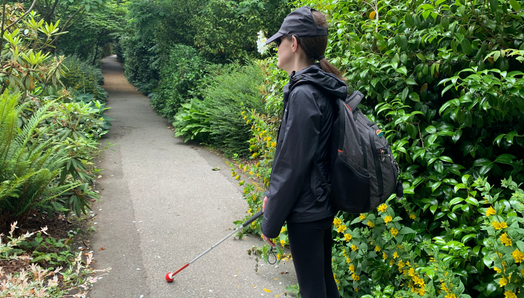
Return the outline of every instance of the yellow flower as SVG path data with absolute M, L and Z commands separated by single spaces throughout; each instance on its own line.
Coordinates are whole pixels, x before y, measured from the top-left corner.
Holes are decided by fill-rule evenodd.
M 498 283 L 500 284 L 500 287 L 505 287 L 503 286 L 507 285 L 508 282 L 506 278 L 505 277 L 501 277 L 503 278 L 499 279 Z
M 507 228 L 507 223 L 505 222 L 500 222 L 500 223 L 497 221 L 493 221 L 492 223 L 493 227 L 497 230 L 499 230 L 503 228 Z
M 271 290 L 264 288 L 263 290 L 268 293 L 272 292 L 271 291 Z
M 342 233 L 348 228 L 344 225 L 340 225 L 337 230 L 339 233 Z
M 342 223 L 341 219 L 337 218 L 335 218 L 333 222 L 333 224 L 337 227 Z
M 281 233 L 282 233 L 286 231 L 286 227 L 282 227 L 281 230 L 280 234 Z
M 352 273 L 356 272 L 355 271 L 354 265 L 350 265 L 349 267 L 349 271 Z
M 348 234 L 345 234 L 344 237 L 345 241 L 349 242 L 352 238 L 352 235 Z
M 359 281 L 360 277 L 354 273 L 352 275 L 352 279 L 355 281 Z
M 380 252 L 381 250 L 382 249 L 378 246 L 375 246 L 374 250 L 377 252 Z
M 516 294 L 512 291 L 506 290 L 508 291 L 505 291 L 504 295 L 506 295 L 503 297 L 508 298 L 517 298 Z
M 353 244 L 351 247 L 352 250 L 355 251 L 359 248 L 357 246 Z
M 385 261 L 388 257 L 386 253 L 384 251 L 382 256 Z
M 276 144 L 276 142 L 272 142 L 271 145 L 271 147 L 276 147 L 277 142 Z
M 382 204 L 377 208 L 379 212 L 384 212 L 386 211 L 388 206 L 386 204 Z
M 396 237 L 398 234 L 398 230 L 396 228 L 392 228 L 391 227 L 390 232 L 393 236 L 394 237 Z
M 376 225 L 372 222 L 370 221 L 369 221 L 368 220 L 367 225 L 372 228 Z
M 395 264 L 395 260 L 393 259 L 391 259 L 390 264 L 390 266 L 393 266 Z
M 501 273 L 502 271 L 500 268 L 496 267 L 493 268 L 497 273 Z
M 503 233 L 500 237 L 499 239 L 503 245 L 504 244 L 506 246 L 512 246 L 512 242 L 510 238 L 508 237 L 507 233 Z
M 348 265 L 351 261 L 351 258 L 347 257 L 346 259 L 346 263 L 348 263 Z
M 408 216 L 412 219 L 416 219 L 416 215 L 412 213 Z
M 395 259 L 400 257 L 399 256 L 397 252 L 395 251 L 393 255 L 394 260 Z
M 366 217 L 366 215 L 362 213 L 361 213 L 359 217 L 361 219 L 359 220 L 364 220 Z
M 281 246 L 283 246 L 284 248 L 286 241 L 282 239 L 281 238 L 280 244 L 281 242 Z
M 523 253 L 517 249 L 512 253 L 512 255 L 516 263 L 521 263 L 524 259 L 524 253 Z
M 387 215 L 384 219 L 384 221 L 386 224 L 392 221 L 392 217 L 388 215 L 388 217 Z
M 495 215 L 496 213 L 495 209 L 494 208 L 490 206 L 486 212 L 486 216 L 488 216 Z
M 234 178 L 237 180 L 239 180 L 240 176 L 238 175 Z

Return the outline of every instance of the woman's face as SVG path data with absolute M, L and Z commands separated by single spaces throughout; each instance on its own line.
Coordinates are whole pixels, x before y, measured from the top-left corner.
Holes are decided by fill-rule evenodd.
M 286 37 L 282 37 L 280 40 L 280 45 L 278 41 L 277 42 L 278 58 L 277 67 L 289 73 L 287 74 L 291 73 L 293 66 L 293 50 L 292 48 L 293 44 L 293 40 L 290 40 Z

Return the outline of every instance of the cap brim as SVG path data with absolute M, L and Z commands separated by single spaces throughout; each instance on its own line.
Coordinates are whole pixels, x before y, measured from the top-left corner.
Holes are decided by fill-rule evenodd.
M 275 41 L 285 35 L 286 34 L 280 33 L 282 32 L 278 32 L 272 36 L 268 39 L 266 40 L 265 44 L 267 45 Z

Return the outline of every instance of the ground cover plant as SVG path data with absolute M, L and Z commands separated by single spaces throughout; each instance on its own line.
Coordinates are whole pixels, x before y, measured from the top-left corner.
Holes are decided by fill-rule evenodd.
M 361 107 L 371 119 L 381 124 L 401 166 L 405 197 L 400 200 L 392 198 L 373 212 L 357 215 L 339 214 L 335 220 L 333 234 L 336 240 L 333 263 L 341 297 L 421 297 L 517 297 L 523 284 L 524 273 L 521 269 L 522 238 L 522 220 L 520 214 L 521 184 L 524 180 L 522 162 L 523 72 L 523 13 L 520 2 L 438 1 L 434 3 L 419 1 L 391 2 L 339 1 L 296 1 L 295 6 L 310 5 L 330 15 L 331 37 L 327 57 L 345 71 L 351 89 L 362 90 L 368 97 Z M 286 80 L 269 71 L 265 114 L 245 112 L 253 124 L 251 146 L 255 163 L 240 163 L 238 168 L 233 168 L 232 175 L 237 177 L 240 169 L 261 180 L 261 184 L 246 184 L 244 195 L 253 213 L 259 210 L 264 186 L 268 182 L 271 163 L 271 145 L 276 136 L 275 122 L 280 106 L 273 98 L 278 97 Z M 287 237 L 284 229 L 277 241 L 286 244 Z

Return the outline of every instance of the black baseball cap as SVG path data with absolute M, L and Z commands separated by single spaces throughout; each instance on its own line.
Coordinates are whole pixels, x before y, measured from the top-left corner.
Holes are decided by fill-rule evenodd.
M 266 45 L 284 36 L 289 35 L 294 35 L 299 37 L 318 36 L 328 36 L 328 29 L 325 27 L 317 26 L 314 21 L 312 14 L 313 9 L 307 6 L 305 6 L 297 9 L 290 13 L 284 20 L 278 32 L 269 38 L 266 42 Z

